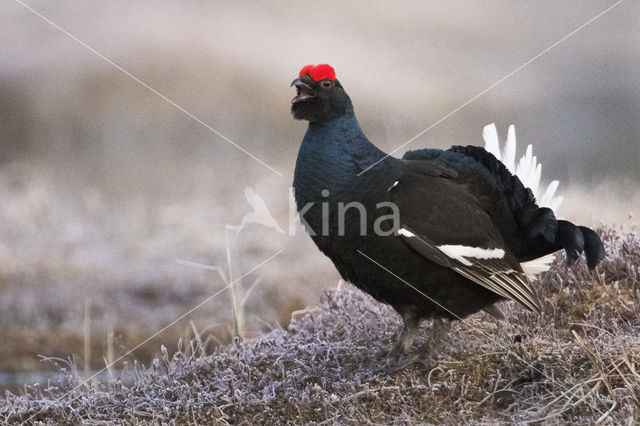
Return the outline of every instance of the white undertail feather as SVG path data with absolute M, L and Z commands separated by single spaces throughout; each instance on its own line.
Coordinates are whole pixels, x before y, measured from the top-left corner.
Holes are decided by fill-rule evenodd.
M 514 125 L 509 125 L 507 139 L 501 152 L 496 124 L 492 123 L 483 128 L 483 138 L 485 142 L 485 150 L 491 153 L 506 166 L 509 171 L 520 179 L 524 186 L 531 189 L 539 206 L 550 208 L 556 215 L 564 197 L 556 195 L 559 184 L 559 180 L 554 180 L 545 188 L 540 186 L 541 174 L 541 165 L 533 154 L 533 149 L 531 143 L 527 147 L 525 153 L 516 164 L 515 158 L 516 148 L 516 138 Z M 534 279 L 536 275 L 549 269 L 554 259 L 554 255 L 550 254 L 543 257 L 526 262 L 521 263 L 521 267 L 529 279 Z
M 502 154 L 501 161 L 508 167 L 510 171 L 515 170 L 516 139 L 515 136 L 515 125 L 510 125 L 508 129 L 508 133 L 507 140 L 503 149 Z M 497 131 L 496 136 L 497 138 Z
M 497 158 L 501 160 L 501 155 L 499 149 L 499 143 L 497 131 L 495 124 L 486 125 L 483 130 L 483 138 L 485 141 L 485 150 L 493 155 Z
M 485 150 L 491 153 L 507 167 L 510 172 L 518 177 L 525 187 L 529 187 L 532 191 L 540 207 L 547 207 L 553 210 L 556 215 L 559 207 L 564 197 L 554 195 L 560 183 L 556 180 L 552 181 L 546 188 L 541 188 L 540 184 L 541 176 L 541 164 L 537 162 L 537 158 L 533 154 L 533 149 L 531 144 L 527 145 L 525 155 L 515 162 L 516 142 L 515 127 L 512 125 L 509 126 L 507 139 L 501 152 L 497 130 L 495 124 L 491 123 L 483 128 L 483 138 L 485 142 Z
M 530 279 L 535 279 L 537 275 L 550 269 L 552 263 L 554 259 L 554 254 L 548 254 L 548 255 L 535 259 L 526 262 L 522 262 L 520 265 L 522 269 L 525 274 Z

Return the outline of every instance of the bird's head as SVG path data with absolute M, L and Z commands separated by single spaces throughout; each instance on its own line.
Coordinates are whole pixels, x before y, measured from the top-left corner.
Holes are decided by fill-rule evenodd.
M 296 95 L 292 100 L 292 113 L 295 119 L 300 119 L 307 120 L 311 122 L 326 122 L 334 119 L 343 116 L 346 112 L 350 103 L 348 96 L 339 82 L 336 78 L 335 71 L 330 65 L 324 64 L 318 65 L 305 65 L 300 72 L 298 77 L 290 84 L 296 88 Z

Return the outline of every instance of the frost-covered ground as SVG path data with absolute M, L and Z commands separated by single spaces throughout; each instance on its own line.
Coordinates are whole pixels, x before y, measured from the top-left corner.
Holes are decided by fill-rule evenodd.
M 277 328 L 261 336 L 219 347 L 207 354 L 195 341 L 177 343 L 178 350 L 172 357 L 167 350 L 147 367 L 135 363 L 123 376 L 132 383 L 83 383 L 72 366 L 57 362 L 67 373 L 63 381 L 46 386 L 31 386 L 27 395 L 8 394 L 0 407 L 0 419 L 9 423 L 42 421 L 48 423 L 117 421 L 195 423 L 367 423 L 420 422 L 457 424 L 467 422 L 516 422 L 521 421 L 629 424 L 640 416 L 640 336 L 639 276 L 640 240 L 633 234 L 622 234 L 610 229 L 601 229 L 608 256 L 593 273 L 581 265 L 568 269 L 559 258 L 537 284 L 544 297 L 542 315 L 528 313 L 511 303 L 502 304 L 507 320 L 503 322 L 478 314 L 454 325 L 441 350 L 435 368 L 418 363 L 397 372 L 389 368 L 386 357 L 401 321 L 390 309 L 349 286 L 327 291 L 318 305 L 297 313 L 287 329 Z M 429 338 L 426 328 L 418 344 Z
M 226 285 L 217 272 L 189 267 L 175 261 L 180 260 L 222 267 L 228 276 L 226 249 L 228 240 L 234 280 L 282 250 L 281 254 L 234 285 L 240 296 L 258 280 L 243 308 L 244 335 L 253 335 L 277 324 L 287 325 L 291 312 L 316 302 L 323 289 L 337 283 L 337 275 L 304 233 L 288 236 L 258 225 L 249 226 L 239 233 L 225 231 L 225 224 L 238 225 L 243 215 L 251 211 L 241 188 L 233 191 L 218 187 L 206 193 L 157 198 L 142 194 L 119 198 L 89 185 L 70 188 L 42 164 L 15 162 L 0 167 L 0 342 L 0 372 L 31 372 L 49 368 L 39 360 L 38 355 L 67 358 L 73 354 L 80 365 L 84 365 L 85 346 L 90 346 L 90 367 L 97 370 L 104 366 L 109 333 L 113 331 L 112 350 L 114 358 L 118 358 L 222 289 Z M 160 344 L 173 345 L 180 338 L 191 339 L 195 330 L 214 336 L 212 343 L 229 342 L 234 322 L 229 292 L 222 292 L 125 358 L 146 362 L 159 353 Z M 282 184 L 281 201 L 271 208 L 283 227 L 287 227 L 287 201 L 288 187 Z M 256 190 L 269 201 L 267 189 L 256 186 Z M 0 389 L 12 383 L 0 383 Z
M 559 214 L 583 224 L 635 222 L 628 213 L 640 210 L 637 113 L 640 88 L 636 75 L 640 51 L 634 38 L 639 4 L 627 1 L 440 123 L 440 120 L 541 51 L 603 11 L 604 5 L 573 0 L 549 6 L 538 2 L 499 4 L 488 0 L 454 5 L 449 1 L 372 4 L 363 0 L 316 9 L 313 25 L 297 17 L 309 14 L 305 2 L 256 3 L 251 6 L 220 2 L 132 4 L 124 0 L 107 2 L 53 2 L 30 0 L 24 3 L 10 2 L 0 12 L 0 57 L 11 59 L 0 62 L 0 383 L 15 390 L 2 373 L 31 372 L 47 368 L 36 355 L 74 357 L 80 366 L 100 370 L 109 351 L 116 359 L 225 286 L 217 273 L 176 264 L 176 259 L 226 267 L 225 224 L 237 225 L 249 209 L 242 191 L 250 185 L 265 199 L 281 227 L 287 228 L 287 198 L 297 151 L 307 124 L 290 119 L 292 89 L 287 86 L 304 63 L 330 61 L 355 103 L 363 131 L 388 153 L 435 123 L 439 124 L 404 149 L 445 148 L 453 144 L 482 144 L 481 127 L 495 120 L 501 134 L 511 122 L 517 125 L 520 149 L 532 142 L 546 182 L 558 178 L 565 201 Z M 259 334 L 278 324 L 286 328 L 292 311 L 316 304 L 322 291 L 339 280 L 333 267 L 306 236 L 288 237 L 254 225 L 232 238 L 232 260 L 236 278 L 282 249 L 282 253 L 237 285 L 246 290 L 260 277 L 243 310 L 246 336 Z M 195 330 L 228 344 L 234 319 L 228 293 L 221 294 L 125 358 L 148 363 L 162 344 L 175 348 L 178 338 L 192 339 Z M 140 80 L 281 173 L 280 177 L 142 85 Z M 95 55 L 95 51 L 137 77 L 138 82 Z M 79 45 L 70 34 L 94 50 Z
M 286 229 L 288 188 L 305 124 L 290 119 L 291 80 L 306 62 L 330 61 L 355 102 L 363 130 L 383 149 L 389 152 L 445 116 L 610 5 L 572 1 L 549 5 L 536 2 L 414 2 L 401 6 L 360 1 L 314 9 L 313 25 L 299 16 L 308 16 L 309 6 L 303 2 L 237 4 L 218 2 L 52 2 L 33 0 L 24 3 L 284 174 L 279 177 L 15 1 L 0 11 L 0 53 L 11 60 L 0 61 L 0 385 L 15 392 L 27 379 L 6 380 L 4 373 L 31 373 L 54 368 L 36 356 L 74 358 L 78 369 L 100 370 L 108 359 L 119 358 L 225 286 L 216 272 L 177 265 L 176 259 L 227 267 L 225 224 L 237 225 L 249 209 L 242 191 L 251 185 L 266 201 L 281 226 Z M 405 149 L 425 147 L 445 148 L 453 144 L 482 144 L 481 128 L 495 120 L 501 133 L 510 122 L 516 124 L 521 148 L 531 143 L 544 166 L 543 178 L 560 179 L 561 215 L 583 225 L 620 224 L 631 229 L 637 221 L 630 213 L 640 211 L 638 121 L 640 85 L 636 75 L 640 51 L 634 39 L 639 3 L 625 2 L 429 131 Z M 296 336 L 277 330 L 288 327 L 291 312 L 317 304 L 323 290 L 335 286 L 339 276 L 304 234 L 290 237 L 254 225 L 230 239 L 235 278 L 282 250 L 278 256 L 236 285 L 242 294 L 261 277 L 241 312 L 246 336 L 268 335 L 277 342 L 275 355 L 297 345 Z M 207 421 L 207 411 L 219 406 L 232 420 L 249 419 L 263 407 L 285 407 L 283 385 L 291 384 L 293 414 L 280 409 L 284 417 L 299 422 L 312 418 L 388 420 L 409 408 L 399 399 L 406 385 L 370 372 L 373 358 L 363 355 L 362 371 L 343 364 L 356 382 L 335 393 L 326 409 L 299 400 L 296 382 L 272 383 L 276 397 L 250 398 L 251 404 L 230 409 L 210 394 L 196 419 Z M 162 356 L 163 343 L 172 357 L 181 337 L 186 348 L 196 335 L 206 342 L 205 353 L 232 340 L 234 317 L 228 292 L 223 292 L 117 363 L 115 371 Z M 396 326 L 394 314 L 372 319 L 383 340 L 352 328 L 358 324 L 344 324 L 345 309 L 328 310 L 328 298 L 313 317 L 299 317 L 292 327 L 331 335 L 319 341 L 346 360 L 356 344 L 387 350 Z M 123 389 L 121 405 L 139 417 L 172 403 L 145 400 L 152 379 L 145 372 L 134 388 Z M 507 387 L 509 356 L 486 374 L 480 393 Z M 563 324 L 536 332 L 543 343 L 567 342 L 576 351 L 574 337 Z M 357 317 L 361 303 L 377 312 L 360 294 L 344 290 L 331 298 Z M 110 417 L 105 407 L 117 399 L 117 394 L 83 394 L 77 399 Z M 467 339 L 469 354 L 487 344 L 461 326 L 453 335 Z M 453 381 L 468 393 L 468 366 L 461 361 Z M 416 380 L 415 397 L 428 395 L 419 367 L 406 380 Z M 589 286 L 592 298 L 618 295 L 619 288 Z M 309 361 L 322 347 L 299 347 L 292 356 Z M 3 414 L 26 404 L 41 404 L 35 399 L 3 402 Z M 227 357 L 230 367 L 239 365 L 235 354 L 222 346 L 216 356 Z M 209 358 L 171 364 L 186 371 Z M 381 397 L 367 418 L 367 404 L 377 388 Z M 500 336 L 492 324 L 475 319 L 477 327 Z M 409 400 L 415 408 L 414 417 L 427 419 L 418 400 Z M 332 368 L 320 354 L 309 365 Z M 630 405 L 619 403 L 611 414 L 623 416 Z M 307 401 L 324 401 L 325 394 L 315 389 Z M 447 351 L 440 365 L 446 372 L 456 366 L 447 360 Z M 558 412 L 562 397 L 541 412 Z M 525 339 L 517 348 L 529 352 L 534 341 Z M 335 324 L 319 326 L 335 310 Z M 489 399 L 472 411 L 482 417 Z M 250 395 L 240 379 L 232 385 Z M 564 298 L 564 309 L 581 311 Z M 632 306 L 604 299 L 606 306 Z M 461 421 L 458 411 L 443 420 Z M 225 383 L 220 394 L 235 395 Z M 606 312 L 611 321 L 619 321 L 616 313 Z M 125 373 L 127 387 L 136 379 Z M 275 369 L 283 362 L 268 358 Z M 258 343 L 246 340 L 247 351 Z M 558 336 L 543 337 L 556 328 Z

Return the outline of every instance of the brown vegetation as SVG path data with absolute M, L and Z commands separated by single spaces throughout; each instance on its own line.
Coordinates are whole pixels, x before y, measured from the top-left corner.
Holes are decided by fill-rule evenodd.
M 481 314 L 456 323 L 442 348 L 435 369 L 417 363 L 398 372 L 391 372 L 386 356 L 400 324 L 398 316 L 351 286 L 327 291 L 319 305 L 296 314 L 287 330 L 278 328 L 262 336 L 242 341 L 238 339 L 204 357 L 195 340 L 188 344 L 178 343 L 178 350 L 172 357 L 164 347 L 161 356 L 146 367 L 136 364 L 110 383 L 83 382 L 70 364 L 65 366 L 65 379 L 48 387 L 31 386 L 27 395 L 8 394 L 0 409 L 0 419 L 10 422 L 38 420 L 51 423 L 109 421 L 227 423 L 297 423 L 323 422 L 360 423 L 421 422 L 443 423 L 536 421 L 625 423 L 637 417 L 640 406 L 640 337 L 639 288 L 640 240 L 633 234 L 621 235 L 612 229 L 601 230 L 609 257 L 592 273 L 583 264 L 568 269 L 559 258 L 537 284 L 545 297 L 542 315 L 534 315 L 509 302 L 501 306 L 508 320 L 500 322 Z M 428 344 L 429 330 L 424 331 L 418 344 Z

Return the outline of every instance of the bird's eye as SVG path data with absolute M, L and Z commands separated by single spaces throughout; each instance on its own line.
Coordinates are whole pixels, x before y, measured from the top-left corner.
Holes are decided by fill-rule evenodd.
M 322 82 L 322 86 L 326 88 L 327 88 L 331 87 L 332 83 L 330 80 L 325 80 Z

